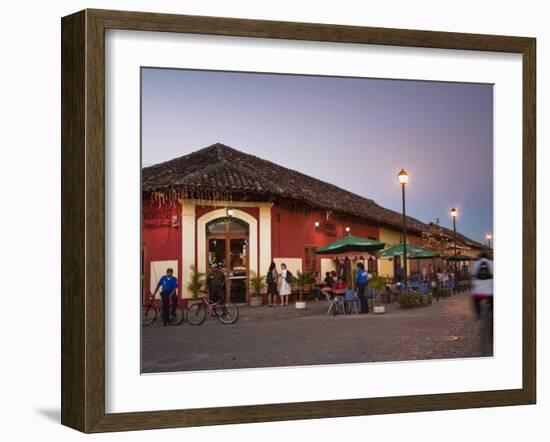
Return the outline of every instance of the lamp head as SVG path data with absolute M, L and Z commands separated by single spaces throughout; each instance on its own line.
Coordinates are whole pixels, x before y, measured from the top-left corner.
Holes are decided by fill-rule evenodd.
M 398 175 L 399 183 L 402 184 L 407 184 L 408 180 L 408 176 L 407 172 L 403 169 L 402 168 Z

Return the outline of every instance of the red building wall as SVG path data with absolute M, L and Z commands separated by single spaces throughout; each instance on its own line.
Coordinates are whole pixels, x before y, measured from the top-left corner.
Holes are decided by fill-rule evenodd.
M 379 228 L 372 225 L 354 223 L 332 216 L 327 222 L 325 211 L 301 210 L 294 211 L 275 205 L 272 209 L 271 217 L 272 243 L 272 257 L 299 258 L 304 262 L 305 258 L 304 245 L 319 247 L 327 245 L 347 235 L 345 228 L 350 227 L 350 235 L 379 240 Z M 320 221 L 320 228 L 315 227 L 315 221 Z M 327 223 L 332 228 L 327 228 Z
M 327 221 L 325 212 L 316 210 L 292 210 L 276 205 L 271 208 L 271 252 L 272 258 L 301 258 L 304 264 L 306 259 L 305 246 L 321 247 L 342 238 L 347 235 L 345 228 L 350 226 L 350 234 L 356 236 L 379 239 L 379 228 L 373 225 L 356 223 L 333 216 Z M 143 285 L 145 294 L 149 293 L 151 277 L 151 261 L 175 260 L 178 264 L 177 273 L 181 281 L 182 270 L 182 244 L 181 205 L 177 203 L 161 205 L 144 202 L 142 217 L 142 235 L 144 280 Z M 195 220 L 208 213 L 219 208 L 214 206 L 195 206 Z M 259 221 L 260 210 L 256 207 L 236 207 L 236 209 L 245 211 Z M 258 230 L 258 255 L 261 251 L 260 234 Z M 316 220 L 322 224 L 320 228 L 315 227 Z M 319 269 L 319 258 L 316 256 L 317 267 Z M 195 244 L 195 254 L 197 251 L 197 244 Z
M 149 293 L 151 277 L 156 276 L 151 274 L 151 261 L 177 260 L 178 264 L 177 273 L 179 278 L 182 273 L 181 265 L 182 247 L 181 205 L 177 203 L 168 205 L 162 205 L 143 202 L 142 213 L 142 251 L 144 279 L 143 283 L 144 297 Z M 163 275 L 155 275 L 159 278 Z

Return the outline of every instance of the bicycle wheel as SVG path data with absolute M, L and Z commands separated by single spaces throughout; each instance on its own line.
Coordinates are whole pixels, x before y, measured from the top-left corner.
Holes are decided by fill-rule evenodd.
M 178 306 L 174 307 L 176 308 L 171 307 L 170 315 L 169 319 L 168 324 L 174 326 L 181 324 L 184 318 L 184 314 L 182 309 Z
M 141 316 L 141 320 L 142 326 L 149 326 L 155 322 L 157 318 L 158 314 L 158 312 L 156 308 L 150 304 L 147 304 L 142 306 Z
M 217 308 L 218 318 L 221 323 L 226 324 L 231 324 L 236 322 L 239 316 L 239 311 L 237 305 L 232 303 L 228 303 L 222 305 Z
M 201 304 L 192 304 L 187 310 L 187 321 L 192 325 L 201 325 L 205 321 L 206 317 L 206 312 L 204 306 Z

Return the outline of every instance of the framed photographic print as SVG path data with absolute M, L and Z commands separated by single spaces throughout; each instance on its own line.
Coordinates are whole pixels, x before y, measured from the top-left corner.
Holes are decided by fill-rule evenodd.
M 62 18 L 62 423 L 84 432 L 97 432 L 530 404 L 536 401 L 535 239 L 535 38 L 96 10 L 87 10 Z

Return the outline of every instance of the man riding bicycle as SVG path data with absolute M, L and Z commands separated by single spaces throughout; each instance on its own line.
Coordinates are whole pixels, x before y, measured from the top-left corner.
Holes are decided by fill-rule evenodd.
M 482 303 L 487 302 L 491 310 L 493 306 L 493 263 L 486 252 L 482 252 L 478 261 L 474 263 L 473 271 L 472 292 L 472 297 L 477 317 L 480 318 L 482 309 Z

